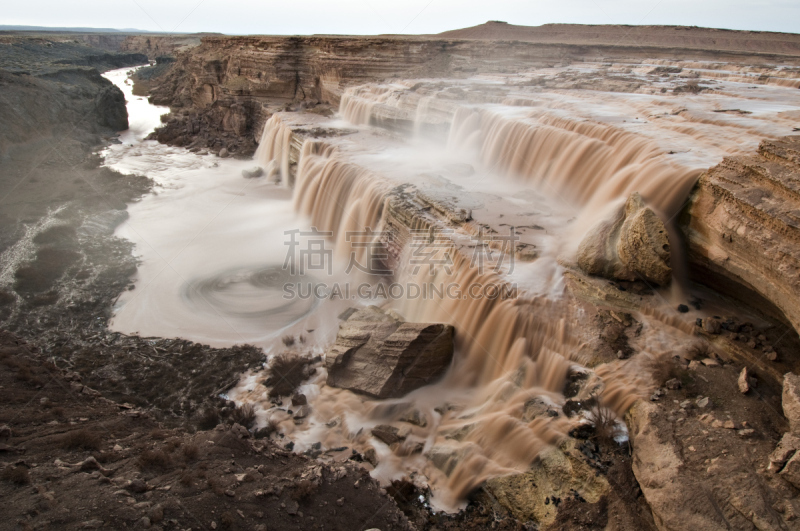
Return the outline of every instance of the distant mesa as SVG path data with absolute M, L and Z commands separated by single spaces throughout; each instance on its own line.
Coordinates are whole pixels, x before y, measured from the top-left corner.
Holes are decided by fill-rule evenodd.
M 589 45 L 623 47 L 627 46 L 636 47 L 640 50 L 644 47 L 767 53 L 796 55 L 800 50 L 800 34 L 759 31 L 745 31 L 687 26 L 658 26 L 559 24 L 545 24 L 538 26 L 526 26 L 510 24 L 503 21 L 489 21 L 476 26 L 448 31 L 426 37 L 466 40 L 518 41 L 545 44 Z
M 0 31 L 36 32 L 79 33 L 155 33 L 150 31 L 131 28 L 116 29 L 112 28 L 73 27 L 60 27 L 38 26 L 14 25 L 0 25 Z

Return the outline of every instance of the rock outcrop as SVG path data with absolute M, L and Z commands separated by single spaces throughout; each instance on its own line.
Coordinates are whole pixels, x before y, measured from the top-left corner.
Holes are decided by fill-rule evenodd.
M 577 259 L 579 267 L 588 274 L 602 276 L 607 278 L 631 281 L 641 279 L 664 286 L 670 282 L 672 271 L 670 264 L 670 248 L 665 225 L 655 212 L 645 204 L 641 196 L 635 192 L 630 195 L 625 204 L 605 219 L 597 223 L 584 237 L 579 247 Z
M 559 505 L 561 501 L 578 496 L 584 503 L 595 504 L 608 494 L 610 486 L 606 477 L 593 468 L 583 459 L 575 439 L 571 439 L 562 447 L 551 447 L 543 452 L 528 472 L 489 479 L 483 488 L 493 496 L 506 509 L 521 521 L 534 521 L 543 526 L 549 526 L 554 523 L 559 513 Z
M 800 489 L 800 376 L 788 372 L 784 377 L 784 382 L 782 396 L 782 404 L 783 412 L 789 424 L 789 431 L 784 434 L 774 451 L 770 456 L 768 469 L 772 472 L 777 473 L 784 479 Z
M 784 320 L 800 331 L 800 136 L 790 136 L 777 141 L 763 141 L 755 155 L 729 157 L 701 177 L 682 216 L 681 223 L 686 240 L 692 276 L 696 280 Z
M 749 454 L 757 453 L 756 444 L 730 428 L 733 423 L 711 422 L 710 427 L 714 432 L 709 434 L 706 422 L 714 416 L 709 413 L 698 417 L 682 415 L 684 421 L 677 429 L 673 416 L 664 407 L 652 402 L 639 401 L 629 412 L 628 423 L 633 451 L 632 468 L 644 496 L 651 509 L 656 526 L 661 530 L 790 529 L 786 521 L 795 519 L 792 498 L 778 482 L 767 480 L 757 472 Z M 723 453 L 713 452 L 718 438 L 725 446 Z M 701 439 L 708 439 L 707 447 L 703 446 Z M 714 437 L 699 437 L 706 433 Z M 686 437 L 687 433 L 699 435 Z
M 353 313 L 341 326 L 336 341 L 327 354 L 326 365 L 328 372 L 327 384 L 378 398 L 392 398 L 402 396 L 441 377 L 452 359 L 454 330 L 452 326 L 443 324 L 424 324 L 403 322 L 376 307 L 372 306 Z
M 71 136 L 88 145 L 97 144 L 100 135 L 128 128 L 128 118 L 124 96 L 119 88 L 103 77 L 94 69 L 71 68 L 37 75 L 13 74 L 0 69 L 0 89 L 5 97 L 0 102 L 0 155 L 15 147 L 38 141 L 43 137 L 59 135 L 62 131 L 71 131 Z

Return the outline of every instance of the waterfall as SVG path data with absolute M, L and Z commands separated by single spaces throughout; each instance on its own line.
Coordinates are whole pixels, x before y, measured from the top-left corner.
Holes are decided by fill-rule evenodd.
M 274 115 L 265 123 L 259 145 L 254 157 L 264 168 L 268 178 L 278 174 L 281 184 L 286 187 L 290 186 L 290 160 L 292 131 L 282 122 L 278 116 Z
M 611 202 L 638 191 L 649 204 L 669 218 L 676 213 L 701 171 L 673 163 L 663 151 L 649 139 L 626 132 L 609 125 L 558 118 L 543 114 L 526 118 L 509 117 L 483 109 L 463 107 L 456 112 L 448 140 L 448 149 L 460 151 L 479 150 L 481 162 L 501 174 L 520 179 L 542 192 L 582 206 L 585 211 L 598 211 Z
M 440 506 L 455 507 L 473 489 L 488 478 L 526 470 L 543 449 L 560 441 L 578 421 L 562 416 L 526 418 L 526 408 L 536 399 L 558 410 L 566 402 L 562 393 L 569 373 L 589 361 L 589 348 L 580 326 L 583 310 L 566 298 L 514 293 L 512 297 L 477 296 L 404 299 L 394 306 L 410 322 L 447 322 L 456 328 L 456 356 L 443 381 L 414 392 L 399 402 L 414 404 L 431 419 L 423 431 L 429 442 L 427 448 L 459 457 L 447 474 L 429 464 L 400 459 L 402 452 L 382 457 L 382 466 L 409 472 L 422 469 L 438 493 Z M 656 166 L 664 156 L 652 144 L 611 128 L 543 118 L 547 123 L 532 124 L 462 109 L 457 111 L 450 135 L 450 146 L 477 144 L 483 161 L 538 186 L 555 186 L 574 202 L 589 205 L 599 197 L 612 197 L 637 184 L 637 170 Z M 338 255 L 363 252 L 347 241 L 347 232 L 384 228 L 395 184 L 366 168 L 350 161 L 336 146 L 319 139 L 306 139 L 300 148 L 294 184 L 294 209 L 311 219 L 311 225 L 331 234 Z M 499 273 L 480 271 L 456 245 L 433 247 L 428 252 L 451 256 L 453 267 L 431 270 L 409 267 L 408 247 L 395 268 L 398 283 L 419 285 L 494 286 L 508 290 L 510 282 Z M 621 416 L 650 386 L 640 367 L 630 360 L 599 368 L 595 386 L 604 406 Z M 364 404 L 341 390 L 325 387 L 314 405 L 325 418 L 355 414 L 386 416 L 392 402 Z M 333 445 L 339 435 L 355 448 L 365 447 L 369 439 L 345 423 L 325 436 Z M 264 139 L 275 139 L 287 129 L 276 116 L 266 124 Z M 669 165 L 662 175 L 664 180 L 689 178 Z M 353 114 L 364 120 L 354 101 L 342 99 Z M 450 409 L 434 412 L 446 401 Z M 269 153 L 286 154 L 271 148 Z

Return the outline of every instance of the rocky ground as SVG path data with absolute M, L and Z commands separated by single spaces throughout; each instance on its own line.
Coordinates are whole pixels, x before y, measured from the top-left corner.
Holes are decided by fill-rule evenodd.
M 4 507 L 1 529 L 89 529 L 93 528 L 210 529 L 792 529 L 800 526 L 800 482 L 794 458 L 800 446 L 790 387 L 784 389 L 783 373 L 796 370 L 800 345 L 791 327 L 768 315 L 759 327 L 724 317 L 699 322 L 695 331 L 698 338 L 654 369 L 658 386 L 651 398 L 638 402 L 626 418 L 631 442 L 617 445 L 603 426 L 575 431 L 552 453 L 539 458 L 529 473 L 492 480 L 471 493 L 468 509 L 456 515 L 435 514 L 423 503 L 427 493 L 401 481 L 381 490 L 360 465 L 367 455 L 328 465 L 289 451 L 277 441 L 247 432 L 253 418 L 218 397 L 245 371 L 263 365 L 264 353 L 250 346 L 218 350 L 184 340 L 127 336 L 107 331 L 111 304 L 129 284 L 136 266 L 129 243 L 113 237 L 114 228 L 126 218 L 125 205 L 150 190 L 147 179 L 120 175 L 102 167 L 93 152 L 123 128 L 119 96 L 89 67 L 110 68 L 134 63 L 142 58 L 41 39 L 22 43 L 0 63 L 0 135 L 0 329 L 0 502 Z M 180 86 L 167 59 L 139 74 L 139 94 L 159 84 L 162 91 L 180 89 L 167 100 L 174 112 L 155 138 L 177 145 L 246 157 L 255 149 L 256 115 L 301 107 L 291 96 L 303 83 L 283 84 L 272 109 L 253 111 L 252 100 L 238 75 L 224 81 L 224 90 L 204 104 L 204 86 Z M 598 362 L 630 356 L 638 322 L 618 309 L 598 311 L 593 326 Z M 763 147 L 756 163 L 782 178 L 794 171 L 796 146 Z M 612 307 L 629 293 L 649 294 L 641 282 L 603 282 L 604 305 Z M 701 192 L 719 200 L 723 167 L 701 181 Z M 756 197 L 740 195 L 741 217 L 758 219 Z M 709 234 L 728 236 L 728 218 L 718 216 Z M 301 106 L 327 113 L 331 108 L 312 98 Z M 147 52 L 162 54 L 178 48 L 156 46 Z M 790 186 L 782 185 L 776 195 L 791 196 Z M 728 252 L 736 260 L 741 254 L 733 244 Z M 298 72 L 287 67 L 278 77 Z M 190 59 L 177 66 L 190 70 Z
M 0 528 L 7 529 L 251 529 L 406 529 L 410 526 L 391 498 L 354 463 L 331 467 L 286 451 L 265 440 L 256 440 L 239 424 L 223 424 L 193 433 L 157 422 L 149 410 L 111 401 L 83 383 L 78 372 L 61 369 L 36 347 L 5 331 L 0 334 L 0 391 L 2 398 L 0 409 L 0 458 L 2 465 L 0 488 L 4 516 Z

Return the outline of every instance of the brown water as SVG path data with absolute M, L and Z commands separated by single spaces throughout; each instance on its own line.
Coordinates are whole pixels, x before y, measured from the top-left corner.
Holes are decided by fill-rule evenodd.
M 432 505 L 449 510 L 460 507 L 467 493 L 487 478 L 526 470 L 543 449 L 558 442 L 575 423 L 592 422 L 590 417 L 567 418 L 561 410 L 567 376 L 593 364 L 597 329 L 592 326 L 595 307 L 572 296 L 565 286 L 578 242 L 594 222 L 636 190 L 669 222 L 677 215 L 698 175 L 728 154 L 753 150 L 763 137 L 789 134 L 800 113 L 796 74 L 776 68 L 773 76 L 728 65 L 682 63 L 680 74 L 650 74 L 662 61 L 644 65 L 586 64 L 459 80 L 423 80 L 352 87 L 343 93 L 338 118 L 278 112 L 265 125 L 256 161 L 284 186 L 262 181 L 253 185 L 259 194 L 215 221 L 214 249 L 190 249 L 194 264 L 186 270 L 198 279 L 185 293 L 199 293 L 238 330 L 242 328 L 277 353 L 281 335 L 305 333 L 310 352 L 323 353 L 335 334 L 338 310 L 347 305 L 381 304 L 413 322 L 449 322 L 457 328 L 455 359 L 443 380 L 398 400 L 376 401 L 325 385 L 325 368 L 300 389 L 309 397 L 313 414 L 298 425 L 284 409 L 271 404 L 257 374 L 245 375 L 230 397 L 255 404 L 260 425 L 277 421 L 282 436 L 303 452 L 319 441 L 325 450 L 347 446 L 348 451 L 325 453 L 326 459 L 345 459 L 351 450 L 374 448 L 380 463 L 371 473 L 385 482 L 402 477 L 433 488 Z M 351 256 L 363 264 L 367 249 L 348 240 L 348 233 L 374 231 L 373 243 L 386 243 L 379 232 L 401 222 L 414 229 L 445 231 L 414 251 L 443 260 L 449 267 L 414 269 L 409 241 L 402 241 L 391 274 L 379 281 L 408 285 L 514 285 L 516 296 L 508 300 L 460 296 L 423 299 L 320 301 L 313 307 L 298 307 L 296 321 L 273 322 L 257 337 L 258 321 L 234 315 L 239 298 L 277 284 L 263 265 L 279 263 L 284 254 L 278 228 L 313 227 L 328 233 L 336 266 L 327 281 L 358 282 L 363 274 L 341 272 Z M 643 326 L 631 342 L 635 356 L 594 367 L 587 388 L 600 395 L 603 407 L 619 415 L 651 390 L 650 366 L 659 358 L 672 355 L 690 340 L 696 311 L 684 317 L 673 309 L 686 299 L 679 290 L 662 289 L 633 315 Z M 474 261 L 478 238 L 506 232 L 511 225 L 519 232 L 520 242 L 537 253 L 533 261 L 502 262 L 503 248 L 491 247 L 490 267 L 479 270 Z M 402 221 L 390 215 L 390 202 L 410 186 L 449 212 L 462 212 L 468 223 L 448 223 L 425 213 L 437 207 L 419 205 L 413 219 Z M 191 333 L 214 316 L 186 306 L 187 299 L 152 292 L 150 304 L 166 304 Z M 370 435 L 370 428 L 387 422 L 410 429 L 410 435 L 398 448 L 390 448 Z M 153 208 L 152 219 L 163 219 L 178 201 L 150 202 L 130 214 L 134 225 L 148 219 L 141 211 Z M 257 224 L 274 221 L 262 255 L 237 249 L 266 229 Z M 291 129 L 318 127 L 342 132 L 317 139 L 293 137 Z M 531 403 L 548 404 L 557 415 L 530 417 Z M 692 81 L 712 87 L 696 94 L 671 91 Z M 426 420 L 424 428 L 400 420 L 413 409 Z M 251 302 L 258 311 L 276 295 L 263 292 Z M 231 342 L 231 335 L 206 328 L 203 335 Z M 678 270 L 683 259 L 677 253 L 671 260 Z M 199 266 L 203 260 L 212 260 L 213 268 Z M 423 451 L 411 453 L 415 444 L 423 444 Z M 128 314 L 137 307 L 127 300 Z M 234 267 L 246 259 L 247 269 Z

